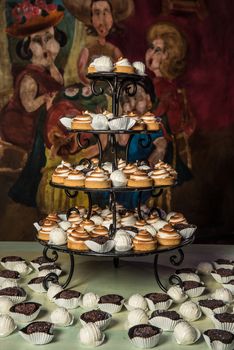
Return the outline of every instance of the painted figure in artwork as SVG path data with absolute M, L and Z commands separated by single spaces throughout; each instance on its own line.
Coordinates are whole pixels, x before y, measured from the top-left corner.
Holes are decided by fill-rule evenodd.
M 179 182 L 181 183 L 191 177 L 189 170 L 191 166 L 191 157 L 188 143 L 188 139 L 195 129 L 195 121 L 189 107 L 186 95 L 185 90 L 178 85 L 177 78 L 181 76 L 184 70 L 186 62 L 187 47 L 187 43 L 184 36 L 175 25 L 165 22 L 160 22 L 151 27 L 148 33 L 148 38 L 149 48 L 146 53 L 145 58 L 148 69 L 153 72 L 154 76 L 153 81 L 155 92 L 159 102 L 154 109 L 155 114 L 163 119 L 164 127 L 164 136 L 160 142 L 161 144 L 162 154 L 166 155 L 166 161 L 172 163 L 177 168 L 179 175 Z
M 78 75 L 81 81 L 84 85 L 88 85 L 89 81 L 86 76 L 87 72 L 87 68 L 91 61 L 96 57 L 103 55 L 110 56 L 115 63 L 122 55 L 120 49 L 112 44 L 107 40 L 108 36 L 116 27 L 117 23 L 129 17 L 133 12 L 134 8 L 134 4 L 132 0 L 116 0 L 112 1 L 106 0 L 89 0 L 85 1 L 79 0 L 62 0 L 65 6 L 77 19 L 86 24 L 88 37 L 87 46 L 81 50 L 77 64 Z
M 19 40 L 16 47 L 18 55 L 29 63 L 25 67 L 18 69 L 15 78 L 14 93 L 11 99 L 1 112 L 0 121 L 2 137 L 7 141 L 24 149 L 28 154 L 28 159 L 25 166 L 16 182 L 9 191 L 9 195 L 15 201 L 30 206 L 38 206 L 41 212 L 49 212 L 60 205 L 62 209 L 70 204 L 59 195 L 57 201 L 53 189 L 49 189 L 48 178 L 44 176 L 51 169 L 60 163 L 63 158 L 67 158 L 79 151 L 75 135 L 66 133 L 58 124 L 59 117 L 67 112 L 77 113 L 77 109 L 68 101 L 61 101 L 55 103 L 56 96 L 61 90 L 63 86 L 63 77 L 55 62 L 61 47 L 65 45 L 67 40 L 65 33 L 59 30 L 56 26 L 64 17 L 63 8 L 48 1 L 40 0 L 32 2 L 25 0 L 14 5 L 12 9 L 13 24 L 6 29 L 8 34 L 15 37 Z

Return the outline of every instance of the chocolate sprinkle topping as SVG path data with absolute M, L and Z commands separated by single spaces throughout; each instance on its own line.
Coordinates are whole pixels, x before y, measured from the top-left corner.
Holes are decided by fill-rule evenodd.
M 214 271 L 222 277 L 234 276 L 234 269 L 230 269 L 220 268 L 221 269 L 216 269 L 218 270 Z
M 31 334 L 39 332 L 47 333 L 48 334 L 52 334 L 52 328 L 53 324 L 49 322 L 41 321 L 36 321 L 38 322 L 33 322 L 26 326 L 25 328 L 21 329 L 21 331 L 27 334 Z
M 4 271 L 0 271 L 0 277 L 14 279 L 18 279 L 20 278 L 20 274 L 16 271 L 8 270 L 2 270 Z
M 215 341 L 219 341 L 225 344 L 231 344 L 234 339 L 234 334 L 228 331 L 217 329 L 211 329 L 204 332 L 204 334 L 208 336 L 212 342 Z
M 37 277 L 32 279 L 27 283 L 30 284 L 40 284 L 44 281 L 45 277 Z
M 0 260 L 5 263 L 6 262 L 13 262 L 22 261 L 26 261 L 20 257 L 16 256 L 6 256 L 8 257 L 4 257 Z
M 167 301 L 171 299 L 170 298 L 167 294 L 161 293 L 148 293 L 150 294 L 146 294 L 144 297 L 149 299 L 153 301 L 154 304 Z
M 228 323 L 234 323 L 234 314 L 226 313 L 222 313 L 218 314 L 215 314 L 214 317 L 219 321 L 223 323 L 227 322 Z
M 51 261 L 50 261 L 46 258 L 43 256 L 39 256 L 41 257 L 38 257 L 32 260 L 31 262 L 34 263 L 41 265 L 44 264 L 51 264 Z
M 181 319 L 181 316 L 175 311 L 159 310 L 155 310 L 151 315 L 151 320 L 154 317 L 158 317 L 158 316 L 162 317 L 166 317 L 172 320 L 177 320 Z
M 194 281 L 185 281 L 184 280 L 183 285 L 185 291 L 188 290 L 204 286 L 202 284 L 202 283 Z
M 212 310 L 220 307 L 222 307 L 226 304 L 221 300 L 211 299 L 207 299 L 203 300 L 199 300 L 198 302 L 200 306 L 206 307 L 212 309 Z
M 128 334 L 131 339 L 135 337 L 149 338 L 160 333 L 160 328 L 150 325 L 144 324 L 140 324 L 142 325 L 137 325 L 130 328 Z
M 9 288 L 4 288 L 0 290 L 0 296 L 26 296 L 26 292 L 22 288 L 18 287 L 7 287 Z
M 87 312 L 86 312 L 81 315 L 80 318 L 87 323 L 90 322 L 94 323 L 95 322 L 109 319 L 112 316 L 106 312 L 99 310 L 92 310 Z
M 91 240 L 101 245 L 105 244 L 109 239 L 108 237 L 103 236 L 99 236 L 94 238 Z
M 101 297 L 98 303 L 101 304 L 106 303 L 110 303 L 118 305 L 121 305 L 121 301 L 123 300 L 123 297 L 119 295 L 113 294 L 106 294 L 108 295 L 101 296 Z
M 81 294 L 80 292 L 73 290 L 64 290 L 56 294 L 54 298 L 57 299 L 66 299 L 79 298 Z
M 38 271 L 49 270 L 53 270 L 57 269 L 61 270 L 60 266 L 59 266 L 56 264 L 52 264 L 48 265 L 44 265 L 39 267 L 38 270 Z
M 10 312 L 13 312 L 23 314 L 27 316 L 29 316 L 33 314 L 35 312 L 40 308 L 41 304 L 36 303 L 32 302 L 24 302 L 26 303 L 21 303 L 14 305 L 10 308 Z

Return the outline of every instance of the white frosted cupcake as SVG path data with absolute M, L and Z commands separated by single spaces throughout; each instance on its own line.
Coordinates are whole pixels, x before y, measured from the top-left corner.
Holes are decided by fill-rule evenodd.
M 113 187 L 122 187 L 126 186 L 127 182 L 127 178 L 123 172 L 124 171 L 118 170 L 116 170 L 111 173 L 110 178 L 112 182 Z

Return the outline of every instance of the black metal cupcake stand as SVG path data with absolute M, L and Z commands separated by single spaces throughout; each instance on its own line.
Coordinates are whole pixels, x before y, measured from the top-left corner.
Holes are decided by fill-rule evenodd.
M 195 239 L 194 235 L 188 239 L 183 239 L 179 245 L 175 246 L 159 246 L 156 250 L 148 252 L 136 251 L 131 250 L 124 252 L 111 251 L 106 253 L 98 253 L 91 251 L 81 251 L 68 249 L 67 246 L 57 246 L 36 238 L 38 242 L 44 246 L 43 256 L 51 262 L 56 262 L 60 253 L 64 253 L 69 255 L 70 263 L 69 272 L 66 280 L 61 287 L 65 288 L 68 286 L 72 278 L 74 271 L 74 255 L 86 256 L 107 257 L 112 258 L 115 267 L 119 267 L 119 259 L 129 257 L 137 257 L 141 256 L 154 255 L 154 263 L 153 261 L 155 279 L 159 287 L 166 292 L 168 288 L 161 282 L 159 271 L 159 257 L 164 253 L 173 252 L 169 259 L 170 263 L 174 266 L 179 266 L 184 261 L 184 254 L 182 248 L 192 243 Z M 145 76 L 141 76 L 136 74 L 112 73 L 95 73 L 87 75 L 91 82 L 91 86 L 93 94 L 98 96 L 107 92 L 112 98 L 112 113 L 116 119 L 119 114 L 119 109 L 120 99 L 123 93 L 133 97 L 136 94 L 138 85 L 145 87 Z M 83 134 L 92 134 L 98 144 L 99 152 L 99 165 L 102 165 L 103 153 L 102 144 L 100 138 L 100 134 L 107 134 L 108 140 L 108 146 L 111 152 L 111 160 L 113 170 L 117 169 L 118 152 L 117 141 L 118 134 L 129 134 L 129 138 L 127 144 L 125 152 L 125 158 L 127 162 L 130 145 L 134 135 L 137 134 L 147 135 L 147 139 L 140 137 L 138 141 L 142 147 L 149 147 L 152 141 L 151 134 L 156 131 L 140 130 L 79 130 L 71 130 L 71 132 L 76 132 L 78 141 L 80 148 L 84 149 L 90 146 L 90 138 L 84 138 Z M 113 214 L 113 224 L 110 225 L 109 234 L 110 238 L 114 237 L 117 229 L 116 214 L 116 194 L 119 192 L 139 192 L 137 210 L 138 218 L 142 220 L 141 201 L 143 192 L 150 191 L 152 196 L 156 197 L 161 195 L 163 191 L 167 186 L 140 188 L 124 187 L 114 187 L 102 189 L 95 189 L 80 187 L 67 187 L 50 182 L 50 185 L 61 189 L 65 191 L 66 195 L 72 198 L 76 197 L 79 191 L 83 191 L 87 194 L 89 201 L 87 219 L 90 219 L 92 212 L 92 200 L 91 193 L 101 191 L 109 193 L 109 207 Z M 58 283 L 58 275 L 51 273 L 45 277 L 44 286 L 48 290 L 48 283 L 52 281 Z M 182 280 L 174 274 L 169 277 L 169 285 L 179 284 L 182 287 Z M 86 164 L 88 170 L 91 165 L 90 159 L 82 159 L 79 164 Z M 70 208 L 66 216 L 68 216 L 74 208 Z M 83 138 L 81 143 L 81 133 Z

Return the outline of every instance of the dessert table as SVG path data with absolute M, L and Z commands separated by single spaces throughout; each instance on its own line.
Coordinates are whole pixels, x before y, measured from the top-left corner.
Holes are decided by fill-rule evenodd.
M 68 288 L 76 289 L 82 293 L 94 292 L 101 296 L 105 294 L 113 293 L 121 295 L 126 299 L 134 293 L 139 293 L 144 295 L 151 292 L 162 292 L 156 284 L 153 271 L 153 256 L 127 258 L 121 260 L 118 268 L 113 267 L 112 259 L 108 258 L 99 258 L 95 256 L 75 256 L 75 272 Z M 199 262 L 204 261 L 212 261 L 219 258 L 233 259 L 234 253 L 234 245 L 198 245 L 194 244 L 184 248 L 185 258 L 183 264 L 178 268 L 189 267 L 196 267 Z M 115 350 L 115 349 L 128 350 L 136 349 L 130 342 L 128 338 L 126 324 L 128 311 L 123 307 L 121 312 L 113 315 L 113 320 L 109 327 L 104 331 L 107 339 L 99 348 Z M 70 311 L 75 316 L 75 321 L 72 326 L 64 328 L 56 328 L 54 332 L 55 336 L 51 343 L 43 346 L 48 349 L 64 350 L 65 347 L 70 350 L 81 349 L 87 349 L 87 346 L 83 346 L 80 342 L 79 337 L 79 331 L 81 327 L 79 320 L 79 315 L 87 310 L 79 308 Z M 28 261 L 41 255 L 43 248 L 38 242 L 1 242 L 0 247 L 0 258 L 9 255 L 15 255 L 23 257 Z M 36 276 L 36 272 L 32 272 L 20 281 L 19 285 L 25 289 L 28 295 L 27 301 L 33 301 L 41 303 L 44 306 L 37 319 L 50 321 L 50 314 L 57 306 L 49 301 L 45 293 L 41 294 L 35 293 L 27 287 L 27 281 Z M 197 343 L 187 346 L 178 345 L 175 341 L 171 332 L 164 332 L 157 347 L 162 350 L 175 349 L 186 349 L 202 350 L 208 348 L 202 337 Z M 20 336 L 16 330 L 13 334 L 5 338 L 0 338 L 0 349 L 15 350 L 24 350 L 36 348 L 36 346 L 28 343 Z M 176 269 L 170 265 L 169 258 L 172 253 L 160 255 L 159 268 L 159 272 L 162 280 L 166 285 L 169 275 Z M 202 297 L 207 297 L 212 292 L 217 288 L 223 287 L 210 276 L 206 276 L 201 278 L 206 286 L 206 290 Z M 207 317 L 203 316 L 198 320 L 190 323 L 201 331 L 211 328 L 214 328 L 213 324 Z M 69 269 L 69 263 L 67 254 L 60 254 L 58 262 L 64 272 L 60 278 L 62 282 Z M 169 310 L 178 310 L 178 306 L 174 303 Z M 19 324 L 18 328 L 24 328 L 23 324 Z M 192 299 L 195 301 L 202 298 L 201 297 Z

